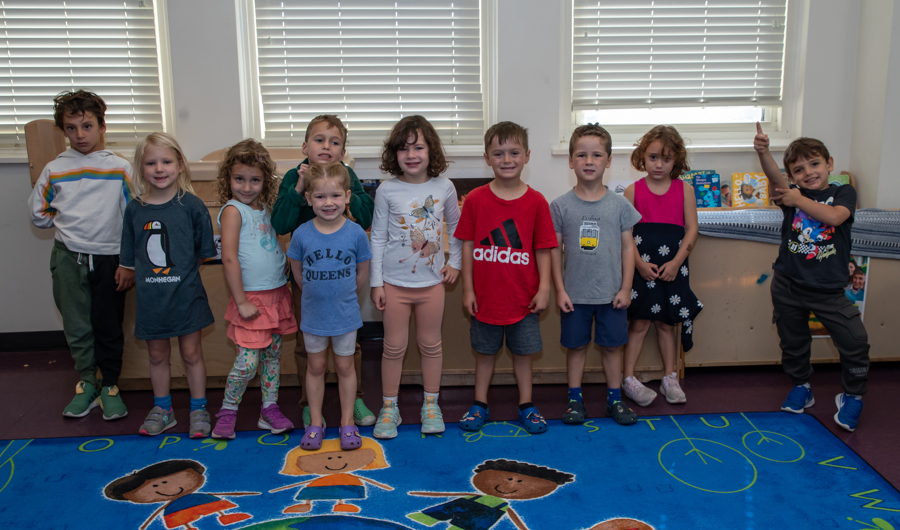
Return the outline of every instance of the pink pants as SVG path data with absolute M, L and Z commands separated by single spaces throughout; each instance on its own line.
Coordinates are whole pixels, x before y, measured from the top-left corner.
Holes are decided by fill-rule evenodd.
M 417 331 L 417 342 L 421 356 L 422 374 L 424 390 L 431 393 L 439 393 L 442 370 L 441 332 L 445 295 L 445 289 L 443 284 L 422 288 L 409 288 L 396 286 L 385 283 L 385 308 L 383 313 L 384 335 L 384 350 L 382 364 L 382 381 L 384 397 L 394 397 L 398 395 L 404 357 L 408 344 L 409 326 L 411 311 L 415 308 Z

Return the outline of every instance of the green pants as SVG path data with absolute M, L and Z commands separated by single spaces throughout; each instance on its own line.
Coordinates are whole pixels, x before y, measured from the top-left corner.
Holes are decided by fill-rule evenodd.
M 125 293 L 116 291 L 115 275 L 118 265 L 118 255 L 90 255 L 69 251 L 62 242 L 56 241 L 52 249 L 50 265 L 55 303 L 63 318 L 63 330 L 81 379 L 98 387 L 96 372 L 100 368 L 104 386 L 117 385 L 121 370 L 124 339 L 122 328 L 125 300 Z

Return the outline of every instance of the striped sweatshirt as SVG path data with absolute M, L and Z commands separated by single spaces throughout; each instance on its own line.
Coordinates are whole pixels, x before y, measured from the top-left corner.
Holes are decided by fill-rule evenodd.
M 57 227 L 55 239 L 61 242 L 72 252 L 97 255 L 118 255 L 120 249 L 124 209 L 131 199 L 130 184 L 132 164 L 107 150 L 96 151 L 86 155 L 69 148 L 45 167 L 35 185 L 29 198 L 33 224 L 40 228 Z

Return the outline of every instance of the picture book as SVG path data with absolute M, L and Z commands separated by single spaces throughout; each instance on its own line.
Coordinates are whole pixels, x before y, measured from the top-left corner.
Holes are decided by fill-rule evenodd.
M 709 208 L 721 206 L 721 179 L 719 174 L 715 173 L 704 173 L 695 175 L 693 184 L 695 192 L 696 202 L 698 208 Z
M 770 192 L 768 180 L 763 172 L 757 173 L 733 173 L 731 180 L 732 187 L 730 191 L 733 207 L 764 207 L 768 204 Z

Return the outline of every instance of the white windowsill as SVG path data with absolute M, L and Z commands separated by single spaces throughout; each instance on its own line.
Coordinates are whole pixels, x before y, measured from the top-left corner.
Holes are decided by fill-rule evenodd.
M 739 141 L 730 142 L 721 140 L 713 142 L 697 141 L 691 144 L 685 146 L 689 153 L 737 153 L 754 152 L 753 142 Z M 773 138 L 770 141 L 770 149 L 773 151 L 783 151 L 790 143 L 791 139 Z M 551 151 L 552 155 L 557 155 L 568 156 L 569 152 L 569 148 L 568 143 L 561 143 L 556 145 L 551 145 Z M 633 151 L 636 145 L 631 144 L 619 144 L 614 141 L 612 151 L 615 153 L 629 153 Z

